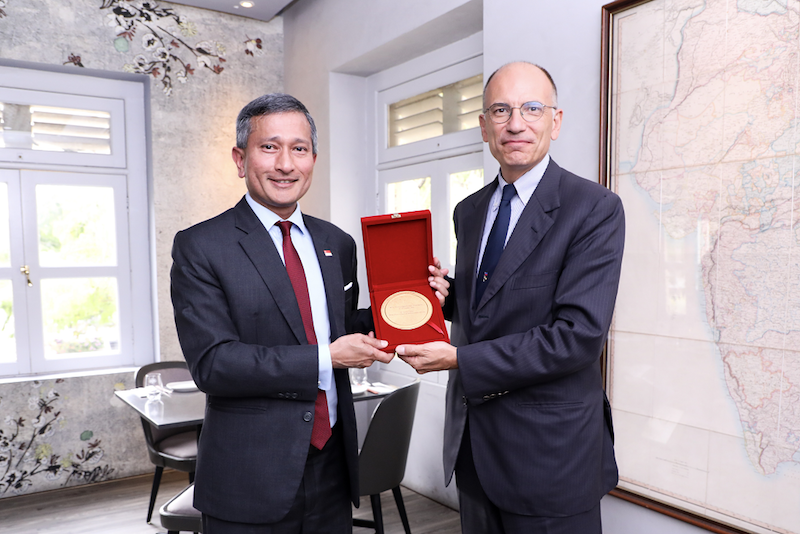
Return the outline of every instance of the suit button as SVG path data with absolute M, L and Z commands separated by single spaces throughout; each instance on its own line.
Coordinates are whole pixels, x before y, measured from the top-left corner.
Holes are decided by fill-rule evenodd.
M 278 397 L 280 398 L 284 398 L 284 394 L 282 393 L 278 393 Z
M 298 397 L 298 393 L 294 392 L 295 393 L 291 393 L 291 398 L 293 399 L 297 399 Z
M 308 422 L 312 420 L 312 414 L 310 411 L 306 411 L 303 416 L 303 420 L 306 422 Z
M 464 396 L 462 397 L 463 405 L 466 406 L 468 405 L 468 400 L 466 396 Z

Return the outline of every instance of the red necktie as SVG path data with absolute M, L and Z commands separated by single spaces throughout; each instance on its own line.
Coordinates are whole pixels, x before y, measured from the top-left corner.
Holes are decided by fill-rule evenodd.
M 283 250 L 285 265 L 297 299 L 307 339 L 309 344 L 317 344 L 307 283 L 303 267 L 299 256 L 292 242 L 290 232 L 293 223 L 289 221 L 281 221 L 277 223 L 283 234 Z M 311 439 L 311 445 L 321 450 L 332 434 L 329 417 L 327 398 L 324 390 L 319 390 L 315 403 L 315 413 Z

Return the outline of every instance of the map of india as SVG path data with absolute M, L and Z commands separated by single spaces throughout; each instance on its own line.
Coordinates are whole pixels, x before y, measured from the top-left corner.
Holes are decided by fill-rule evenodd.
M 622 196 L 628 218 L 629 233 L 611 349 L 611 397 L 619 435 L 617 447 L 622 486 L 751 532 L 800 533 L 800 153 L 800 0 L 653 0 L 614 16 L 611 69 L 611 185 Z

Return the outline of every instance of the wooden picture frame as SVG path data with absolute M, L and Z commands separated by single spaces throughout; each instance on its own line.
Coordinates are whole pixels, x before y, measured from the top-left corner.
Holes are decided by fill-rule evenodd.
M 636 418 L 629 417 L 616 406 L 629 402 L 635 395 L 625 389 L 625 380 L 618 380 L 618 376 L 622 376 L 623 361 L 630 363 L 634 358 L 622 358 L 624 347 L 630 347 L 634 344 L 618 342 L 624 335 L 630 335 L 629 330 L 617 329 L 620 314 L 638 313 L 646 317 L 639 324 L 647 322 L 648 312 L 638 310 L 629 313 L 631 299 L 624 297 L 631 294 L 630 288 L 638 283 L 638 277 L 642 277 L 643 299 L 648 299 L 648 284 L 645 281 L 649 273 L 643 273 L 641 267 L 644 263 L 635 258 L 642 251 L 629 245 L 641 243 L 636 241 L 630 235 L 640 233 L 642 225 L 651 225 L 664 234 L 659 233 L 659 241 L 656 254 L 660 254 L 666 265 L 669 260 L 663 258 L 670 250 L 662 249 L 662 238 L 668 244 L 679 241 L 668 230 L 663 230 L 670 222 L 660 213 L 651 217 L 658 222 L 654 223 L 641 215 L 648 210 L 636 208 L 630 196 L 627 199 L 625 192 L 620 192 L 620 183 L 626 180 L 634 185 L 626 186 L 628 193 L 634 189 L 643 198 L 653 200 L 653 190 L 657 186 L 645 179 L 638 179 L 637 169 L 641 167 L 641 159 L 631 159 L 637 163 L 629 165 L 628 161 L 622 161 L 626 157 L 619 154 L 633 154 L 631 141 L 637 134 L 635 132 L 637 128 L 641 129 L 641 144 L 638 150 L 641 155 L 646 149 L 653 149 L 660 152 L 662 169 L 657 171 L 663 173 L 658 186 L 661 190 L 684 187 L 688 182 L 687 177 L 694 171 L 689 169 L 688 164 L 684 173 L 687 176 L 676 178 L 670 183 L 665 170 L 669 167 L 667 152 L 675 147 L 664 141 L 666 148 L 654 140 L 673 139 L 664 134 L 661 137 L 654 136 L 647 141 L 647 132 L 657 128 L 667 129 L 666 125 L 672 111 L 676 109 L 676 115 L 680 115 L 684 100 L 678 101 L 677 94 L 685 99 L 697 98 L 696 105 L 691 109 L 698 110 L 697 116 L 719 112 L 717 115 L 707 115 L 707 121 L 700 120 L 695 128 L 689 121 L 697 117 L 687 118 L 683 126 L 678 120 L 668 126 L 675 129 L 666 133 L 674 135 L 674 139 L 689 139 L 681 148 L 690 147 L 692 142 L 715 144 L 718 141 L 714 136 L 718 131 L 712 132 L 706 127 L 719 117 L 726 117 L 725 101 L 708 97 L 708 100 L 723 106 L 722 112 L 716 109 L 712 112 L 708 106 L 701 107 L 701 98 L 698 95 L 701 82 L 686 89 L 686 76 L 702 76 L 697 74 L 703 69 L 695 68 L 697 64 L 692 62 L 708 61 L 708 65 L 702 65 L 709 72 L 719 69 L 719 75 L 717 80 L 712 74 L 707 76 L 709 81 L 701 86 L 706 90 L 710 84 L 718 83 L 725 96 L 732 101 L 740 99 L 741 104 L 760 106 L 759 96 L 756 92 L 742 86 L 736 74 L 738 68 L 743 70 L 752 65 L 748 64 L 747 52 L 743 52 L 739 58 L 729 50 L 756 50 L 774 54 L 772 57 L 777 61 L 782 58 L 779 51 L 771 43 L 758 40 L 757 32 L 746 32 L 732 33 L 738 30 L 735 17 L 747 17 L 751 15 L 741 10 L 726 13 L 731 20 L 726 18 L 725 33 L 720 33 L 718 39 L 730 39 L 732 44 L 722 51 L 709 45 L 712 41 L 702 37 L 702 32 L 690 35 L 690 17 L 710 17 L 713 13 L 709 13 L 707 10 L 716 9 L 723 12 L 716 1 L 699 2 L 704 5 L 695 9 L 688 0 L 681 6 L 690 11 L 677 13 L 686 19 L 675 22 L 675 28 L 668 28 L 666 22 L 663 28 L 654 27 L 651 34 L 641 30 L 646 27 L 641 20 L 638 24 L 629 16 L 651 17 L 651 20 L 658 20 L 658 16 L 647 15 L 651 10 L 661 9 L 665 19 L 674 22 L 669 18 L 677 14 L 667 11 L 680 2 L 673 2 L 665 8 L 663 0 L 619 0 L 602 6 L 602 57 L 601 57 L 600 182 L 621 196 L 626 209 L 627 229 L 630 237 L 626 239 L 626 259 L 631 255 L 635 259 L 624 264 L 614 323 L 604 355 L 603 367 L 608 395 L 615 412 L 615 428 L 617 437 L 617 462 L 620 464 L 620 485 L 611 494 L 619 498 L 719 534 L 761 534 L 766 532 L 800 533 L 800 521 L 787 526 L 786 517 L 789 517 L 789 511 L 781 516 L 783 524 L 770 523 L 771 514 L 764 511 L 764 516 L 754 516 L 734 509 L 728 509 L 718 504 L 725 499 L 718 495 L 736 496 L 738 491 L 741 493 L 737 498 L 746 499 L 750 496 L 763 499 L 756 493 L 758 490 L 745 484 L 723 487 L 718 478 L 726 478 L 718 475 L 715 483 L 710 482 L 712 470 L 709 467 L 706 482 L 707 494 L 720 498 L 712 503 L 698 498 L 685 497 L 677 491 L 658 486 L 659 481 L 668 480 L 669 474 L 659 476 L 657 467 L 652 467 L 653 479 L 636 478 L 634 483 L 629 471 L 635 471 L 640 474 L 648 469 L 640 463 L 631 469 L 630 455 L 625 454 L 631 450 L 631 445 L 625 442 L 626 429 L 636 428 L 631 422 Z M 740 410 L 738 413 L 743 414 L 748 401 L 742 391 L 737 391 L 737 386 L 731 383 L 742 375 L 737 376 L 732 365 L 726 360 L 738 357 L 733 353 L 725 353 L 725 336 L 729 335 L 725 325 L 720 326 L 721 315 L 716 302 L 710 302 L 707 295 L 710 291 L 706 283 L 707 270 L 722 271 L 721 263 L 715 260 L 714 267 L 709 267 L 705 263 L 699 263 L 712 253 L 707 251 L 702 254 L 700 244 L 697 245 L 697 277 L 692 282 L 699 283 L 699 288 L 687 289 L 685 293 L 693 291 L 699 295 L 685 297 L 700 303 L 700 307 L 706 308 L 699 313 L 708 325 L 710 339 L 717 338 L 704 351 L 717 350 L 720 362 L 715 368 L 714 362 L 707 362 L 706 367 L 712 370 L 706 374 L 713 377 L 714 370 L 719 373 L 719 381 L 702 381 L 694 373 L 699 373 L 693 368 L 685 365 L 681 368 L 686 374 L 685 376 L 697 381 L 697 388 L 713 388 L 721 398 L 728 394 L 730 402 L 727 408 L 731 413 L 726 413 L 725 418 L 736 419 L 731 415 L 737 407 Z M 750 162 L 743 154 L 744 149 L 737 138 L 723 130 L 720 135 L 720 146 L 726 148 L 730 142 L 729 151 L 739 151 L 737 158 L 729 157 L 730 152 L 722 152 L 718 159 L 712 159 L 699 165 L 713 178 L 717 172 L 719 180 L 719 189 L 710 180 L 708 189 L 703 189 L 704 185 L 691 182 L 693 188 L 692 193 L 701 198 L 703 194 L 716 204 L 718 213 L 728 216 L 733 201 L 726 200 L 726 189 L 723 187 L 733 171 L 741 172 L 740 167 L 746 164 L 756 165 L 762 161 L 755 155 Z M 757 465 L 759 461 L 752 460 L 754 453 L 751 449 L 761 445 L 747 442 L 748 432 L 752 432 L 753 426 L 763 422 L 764 414 L 752 418 L 741 414 L 742 458 L 749 458 L 753 462 L 753 471 L 762 470 L 776 477 L 782 476 L 779 466 L 792 465 L 784 470 L 791 470 L 790 476 L 796 477 L 800 473 L 800 462 L 796 460 L 800 455 L 781 460 L 773 465 Z M 657 79 L 652 86 L 641 81 L 647 77 L 638 70 L 647 60 L 642 59 L 651 52 L 647 45 L 662 45 L 663 57 L 657 57 L 661 51 L 655 47 L 657 53 L 648 59 L 657 62 L 662 59 L 665 77 L 673 76 L 666 81 Z M 780 12 L 752 13 L 752 18 L 758 22 L 772 24 L 774 27 L 780 27 Z M 768 118 L 776 125 L 772 130 L 780 131 L 781 126 L 787 128 L 796 120 L 794 116 L 781 117 L 777 112 Z M 792 281 L 792 264 L 788 264 L 786 277 L 786 294 L 794 295 L 800 292 L 800 283 Z M 680 55 L 680 46 L 688 45 L 690 37 L 696 39 L 691 44 L 697 46 L 689 59 Z M 686 476 L 689 480 L 695 471 L 701 471 L 702 469 L 681 464 L 676 460 L 673 465 L 676 471 L 683 469 L 688 473 Z M 774 171 L 774 176 L 766 176 L 767 184 L 776 183 L 776 189 L 785 177 L 779 169 Z M 680 203 L 678 193 L 670 197 L 660 192 L 660 198 L 652 204 L 663 207 L 667 198 Z M 631 111 L 634 107 L 631 103 L 634 97 L 642 101 L 641 116 L 635 117 Z M 653 404 L 660 403 L 662 408 L 670 408 L 669 400 L 677 397 L 677 393 L 666 399 L 656 399 Z M 666 388 L 674 387 L 676 390 L 685 387 L 680 380 L 660 384 Z M 730 480 L 758 479 L 759 473 L 731 477 Z M 787 149 L 787 153 L 772 153 L 772 158 L 795 157 L 791 150 L 796 148 Z M 720 217 L 717 230 L 720 236 L 725 232 L 725 219 Z M 759 120 L 768 120 L 762 115 L 755 113 L 755 109 L 750 110 L 755 125 Z M 703 215 L 702 210 L 698 210 L 697 221 L 697 235 L 699 236 Z M 672 59 L 679 68 L 672 69 L 669 63 L 670 50 L 676 54 Z M 709 445 L 708 464 L 713 464 L 712 447 Z M 660 124 L 652 118 L 659 113 L 665 118 Z M 654 172 L 655 164 L 641 172 L 643 175 Z M 685 412 L 685 406 L 673 407 L 675 412 Z M 793 487 L 799 490 L 793 494 L 800 493 L 800 477 Z M 636 47 L 634 37 L 642 39 L 642 46 Z M 682 423 L 678 418 L 671 421 L 676 428 Z M 787 423 L 800 428 L 800 424 L 793 419 Z M 744 125 L 742 131 L 753 137 L 753 135 Z M 766 137 L 757 143 L 773 143 Z M 790 347 L 786 352 L 792 351 L 791 355 L 800 354 Z M 733 440 L 736 436 L 726 434 L 725 439 Z M 770 231 L 771 227 L 756 229 L 756 231 Z M 784 477 L 781 488 L 792 483 L 786 481 Z M 753 351 L 760 349 L 755 342 L 752 343 Z M 788 323 L 787 330 L 792 332 L 793 323 Z M 626 78 L 626 69 L 635 73 Z M 666 465 L 672 460 L 658 459 Z M 763 166 L 769 163 L 768 158 L 763 158 Z M 669 92 L 672 83 L 673 97 L 671 99 Z M 743 220 L 750 216 L 747 212 L 742 215 Z M 713 31 L 710 25 L 702 31 Z M 675 458 L 680 458 L 683 453 L 675 453 Z M 690 235 L 691 229 L 687 229 L 685 235 Z M 715 258 L 722 258 L 720 251 Z M 800 68 L 794 73 L 800 76 Z M 673 168 L 673 176 L 679 176 Z M 629 80 L 634 79 L 641 87 Z M 620 358 L 620 362 L 615 361 L 615 356 Z M 640 422 L 645 420 L 643 417 L 636 420 Z M 685 26 L 680 26 L 679 23 L 686 22 Z M 778 387 L 783 388 L 783 380 Z M 708 490 L 712 485 L 716 490 Z M 620 26 L 623 20 L 627 25 Z M 690 92 L 697 88 L 698 93 Z M 773 273 L 770 270 L 765 277 Z M 662 297 L 666 303 L 668 297 Z M 761 358 L 767 358 L 759 352 Z M 779 430 L 776 436 L 782 436 Z M 745 351 L 744 347 L 736 350 Z M 705 148 L 696 152 L 702 153 Z M 697 242 L 700 243 L 700 237 L 697 237 Z M 716 287 L 723 288 L 721 283 Z M 688 482 L 685 487 L 691 488 Z M 766 506 L 771 509 L 772 503 Z M 713 223 L 711 232 L 713 238 Z M 703 295 L 706 295 L 706 300 L 703 300 Z M 786 306 L 795 306 L 791 303 Z M 704 14 L 700 9 L 706 10 Z M 786 446 L 791 449 L 793 445 Z M 686 112 L 683 117 L 688 117 Z M 757 277 L 758 273 L 751 276 Z

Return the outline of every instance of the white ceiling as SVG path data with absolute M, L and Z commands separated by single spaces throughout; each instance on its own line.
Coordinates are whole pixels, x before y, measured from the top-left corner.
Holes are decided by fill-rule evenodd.
M 285 7 L 295 0 L 248 0 L 254 4 L 253 7 L 247 8 L 241 7 L 238 0 L 169 0 L 174 3 L 228 13 L 264 21 L 268 21 L 276 15 Z

